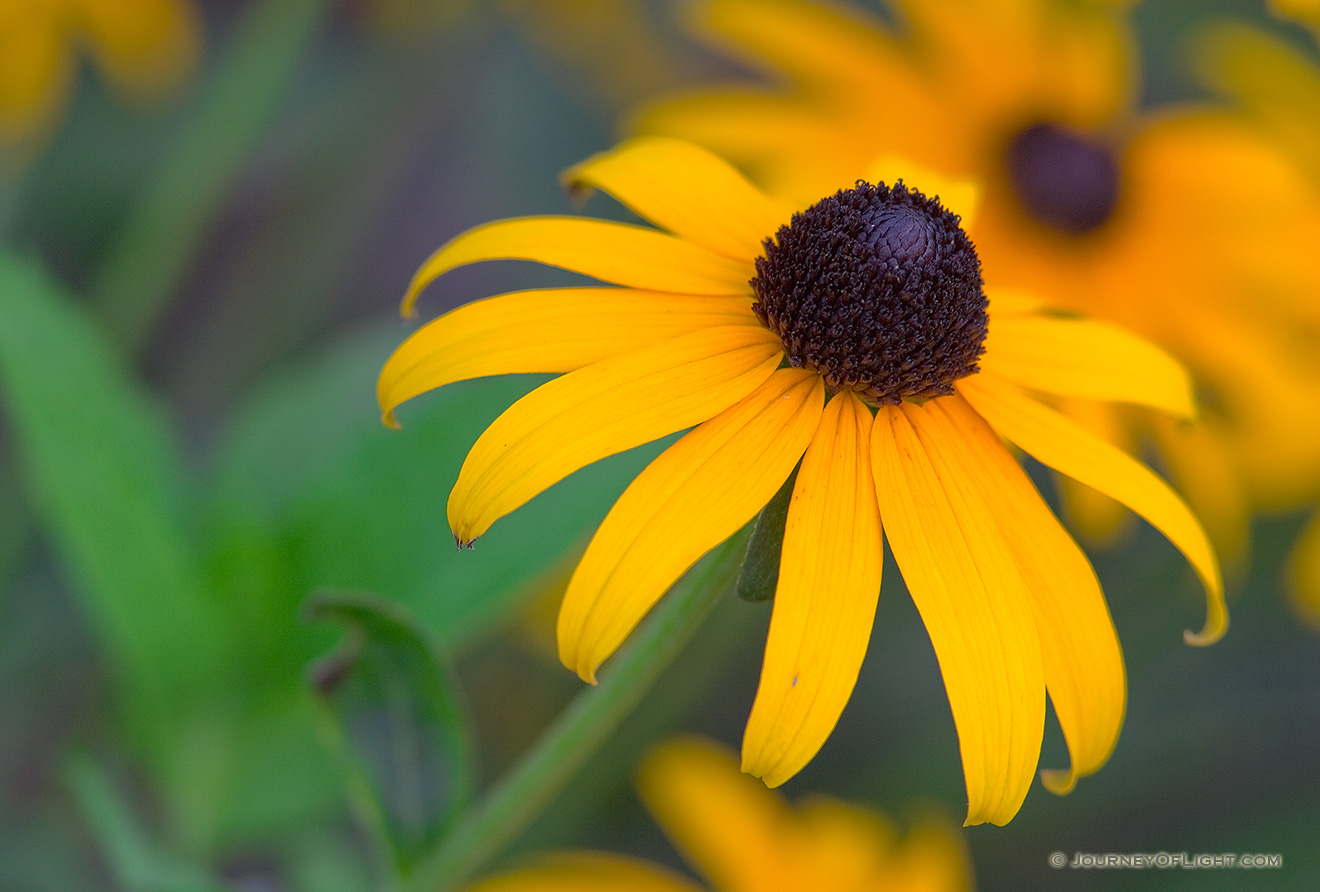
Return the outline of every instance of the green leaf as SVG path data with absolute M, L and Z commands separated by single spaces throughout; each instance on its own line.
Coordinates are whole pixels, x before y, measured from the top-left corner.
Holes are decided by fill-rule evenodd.
M 749 602 L 772 601 L 777 587 L 782 544 L 790 502 L 797 474 L 796 467 L 783 485 L 757 516 L 735 587 L 738 596 Z
M 84 817 L 105 856 L 118 888 L 131 892 L 223 892 L 227 887 L 206 869 L 164 849 L 156 843 L 101 768 L 87 756 L 78 756 L 71 759 L 66 771 L 67 779 Z
M 280 592 L 266 593 L 252 611 L 289 610 L 288 600 L 321 587 L 384 592 L 410 608 L 450 651 L 461 646 L 512 610 L 529 584 L 590 535 L 616 497 L 664 442 L 595 463 L 503 519 L 469 551 L 456 552 L 444 512 L 449 492 L 470 446 L 498 414 L 545 377 L 509 376 L 457 383 L 420 397 L 401 411 L 402 431 L 381 426 L 373 389 L 381 364 L 403 337 L 395 326 L 388 331 L 363 333 L 324 356 L 267 382 L 238 415 L 217 452 L 213 488 L 218 540 L 234 553 L 220 557 L 217 572 L 242 579 L 255 542 L 280 542 L 280 552 L 260 555 L 262 561 L 282 563 L 273 573 L 282 579 Z M 234 598 L 250 597 L 252 586 L 234 586 Z
M 346 773 L 357 808 L 384 839 L 399 865 L 406 865 L 438 838 L 457 811 L 467 805 L 474 787 L 474 769 L 466 722 L 447 668 L 435 645 L 403 607 L 370 594 L 320 592 L 308 602 L 309 617 L 338 621 L 347 630 L 340 648 L 310 666 L 309 679 L 326 713 L 326 728 Z
M 47 534 L 75 582 L 78 595 L 107 652 L 138 732 L 163 741 L 186 707 L 225 678 L 229 631 L 203 583 L 181 507 L 181 474 L 172 433 L 161 414 L 99 332 L 56 282 L 33 264 L 0 253 L 0 395 L 20 454 L 23 483 Z

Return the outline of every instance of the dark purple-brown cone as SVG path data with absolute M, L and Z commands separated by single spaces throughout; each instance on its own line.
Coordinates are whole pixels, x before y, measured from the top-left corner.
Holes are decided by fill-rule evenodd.
M 751 283 L 757 299 L 752 308 L 762 323 L 781 337 L 789 364 L 818 371 L 833 390 L 852 389 L 876 405 L 951 394 L 954 381 L 976 372 L 987 332 L 987 312 L 978 256 L 955 215 L 899 181 L 892 187 L 859 182 L 853 189 L 842 190 L 795 215 L 766 245 Z

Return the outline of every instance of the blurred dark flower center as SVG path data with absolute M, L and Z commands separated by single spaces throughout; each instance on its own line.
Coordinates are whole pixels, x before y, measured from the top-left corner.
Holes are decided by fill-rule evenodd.
M 1102 226 L 1112 215 L 1118 202 L 1120 177 L 1118 163 L 1111 148 L 1093 139 L 1052 123 L 1036 123 L 1019 132 L 1009 143 L 1006 154 L 1006 168 L 1015 194 L 1023 210 L 1037 222 L 1071 235 L 1084 235 Z

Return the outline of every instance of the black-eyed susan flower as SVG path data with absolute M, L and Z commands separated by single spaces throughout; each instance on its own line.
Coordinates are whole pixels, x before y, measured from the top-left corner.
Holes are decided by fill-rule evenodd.
M 0 5 L 0 151 L 40 140 L 56 123 L 73 87 L 79 55 L 87 54 L 107 81 L 120 92 L 135 99 L 152 99 L 176 85 L 193 67 L 198 50 L 200 29 L 191 0 L 10 0 Z
M 1299 163 L 1316 189 L 1320 191 L 1320 66 L 1313 55 L 1262 29 L 1238 23 L 1217 23 L 1198 34 L 1198 71 L 1206 84 L 1231 100 L 1247 122 L 1268 134 Z M 1310 323 L 1293 326 L 1294 337 L 1278 346 L 1290 360 L 1300 387 L 1310 387 L 1301 399 L 1310 407 L 1320 406 L 1320 296 L 1313 291 L 1300 295 L 1296 316 Z M 1291 590 L 1301 614 L 1320 627 L 1320 516 L 1315 517 L 1296 545 L 1290 573 Z M 1269 465 L 1269 451 L 1262 450 L 1249 465 L 1261 479 L 1264 508 L 1287 509 L 1316 501 L 1316 487 L 1304 481 L 1280 479 Z M 1320 48 L 1320 3 L 1315 0 L 1277 0 L 1269 5 L 1279 15 L 1305 25 Z M 1315 424 L 1301 423 L 1296 432 L 1304 447 L 1318 451 Z M 1309 244 L 1299 234 L 1297 246 Z
M 801 203 L 850 184 L 880 155 L 891 154 L 983 185 L 976 241 L 990 287 L 1025 287 L 1049 304 L 1120 324 L 1166 348 L 1192 372 L 1205 407 L 1201 425 L 1182 425 L 1126 407 L 1069 397 L 1056 405 L 1089 428 L 1129 451 L 1151 437 L 1222 551 L 1236 559 L 1246 553 L 1250 512 L 1265 499 L 1320 491 L 1320 400 L 1299 367 L 1315 350 L 1298 332 L 1312 330 L 1320 282 L 1320 252 L 1294 250 L 1320 238 L 1314 186 L 1260 133 L 1225 111 L 1197 102 L 1147 110 L 1138 108 L 1135 42 L 1122 4 L 1026 0 L 891 0 L 887 20 L 827 0 L 698 0 L 692 19 L 696 32 L 712 46 L 768 76 L 768 83 L 717 87 L 661 102 L 638 116 L 639 130 L 691 139 L 735 162 L 771 193 Z M 1122 517 L 1113 502 L 1065 481 L 1064 494 L 1084 529 L 1102 539 Z
M 935 817 L 926 818 L 903 837 L 888 818 L 873 810 L 825 796 L 804 796 L 795 806 L 739 772 L 735 756 L 713 743 L 695 737 L 671 741 L 653 752 L 642 766 L 638 785 L 644 802 L 677 849 L 715 892 L 798 892 L 812 888 L 841 892 L 970 892 L 974 884 L 966 845 L 953 827 Z M 576 852 L 541 858 L 529 866 L 482 881 L 470 892 L 625 892 L 699 892 L 700 888 L 688 879 L 651 862 L 598 852 Z
M 514 404 L 483 433 L 468 455 L 448 502 L 448 517 L 457 542 L 470 545 L 501 517 L 589 462 L 691 427 L 629 485 L 597 531 L 568 585 L 557 624 L 561 660 L 587 682 L 669 587 L 707 551 L 746 525 L 798 467 L 786 527 L 762 676 L 744 739 L 743 769 L 777 786 L 801 769 L 827 739 L 852 691 L 868 641 L 880 586 L 883 529 L 934 644 L 960 739 L 972 823 L 1009 821 L 1022 803 L 1039 759 L 1047 688 L 1070 748 L 1072 767 L 1046 776 L 1057 791 L 1101 767 L 1115 743 L 1126 701 L 1118 640 L 1093 571 L 999 437 L 1132 507 L 1170 537 L 1202 576 L 1210 612 L 1199 641 L 1218 638 L 1227 623 L 1215 557 L 1197 521 L 1174 492 L 1147 468 L 1036 398 L 1039 393 L 1146 405 L 1184 417 L 1193 413 L 1188 377 L 1166 354 L 1111 324 L 1041 314 L 1031 299 L 1003 291 L 984 296 L 979 261 L 961 220 L 935 196 L 966 212 L 974 193 L 957 183 L 922 194 L 916 184 L 855 184 L 794 213 L 762 194 L 728 164 L 689 143 L 642 137 L 569 170 L 570 185 L 606 191 L 660 229 L 573 217 L 514 218 L 469 230 L 442 247 L 418 271 L 404 303 L 448 269 L 484 260 L 514 257 L 559 266 L 617 285 L 508 293 L 462 307 L 417 330 L 384 365 L 377 391 L 387 422 L 405 399 L 462 378 L 513 372 L 564 372 Z

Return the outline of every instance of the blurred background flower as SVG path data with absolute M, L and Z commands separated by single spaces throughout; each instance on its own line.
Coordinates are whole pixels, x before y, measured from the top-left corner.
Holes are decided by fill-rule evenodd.
M 812 888 L 854 892 L 972 892 L 974 883 L 966 845 L 951 820 L 927 816 L 903 836 L 885 815 L 829 796 L 807 794 L 793 806 L 740 771 L 735 754 L 708 740 L 694 737 L 671 740 L 648 754 L 640 770 L 639 791 L 646 807 L 687 862 L 708 881 L 711 892 L 786 892 Z M 534 892 L 538 890 L 689 892 L 698 888 L 685 877 L 647 862 L 599 852 L 566 852 L 540 857 L 531 866 L 480 882 L 470 892 Z
M 0 711 L 0 888 L 39 892 L 90 889 L 366 890 L 391 888 L 401 865 L 452 832 L 471 796 L 483 794 L 553 722 L 582 685 L 528 640 L 524 603 L 557 586 L 616 497 L 664 443 L 594 464 L 531 502 L 460 556 L 447 532 L 443 505 L 467 450 L 503 407 L 544 380 L 519 376 L 460 383 L 417 400 L 402 434 L 381 428 L 372 390 L 381 363 L 407 334 L 396 308 L 420 257 L 455 234 L 491 218 L 572 210 L 555 177 L 617 140 L 619 114 L 666 93 L 756 76 L 741 63 L 692 43 L 668 0 L 620 3 L 612 13 L 577 17 L 591 5 L 468 2 L 397 39 L 372 24 L 367 3 L 324 0 L 202 0 L 195 5 L 207 48 L 177 101 L 140 115 L 92 64 L 80 66 L 60 119 L 22 168 L 0 185 Z M 1144 527 L 1096 561 L 1129 669 L 1129 706 L 1121 744 L 1102 773 L 1066 798 L 1033 795 L 1009 827 L 964 830 L 982 888 L 1230 889 L 1319 883 L 1320 780 L 1313 771 L 1320 651 L 1279 599 L 1281 572 L 1302 520 L 1288 513 L 1252 522 L 1255 561 L 1240 583 L 1232 633 L 1212 649 L 1185 648 L 1176 633 L 1201 616 L 1201 593 L 1175 551 Z M 629 791 L 638 757 L 666 733 L 685 728 L 735 743 L 754 695 L 771 608 L 726 596 L 635 710 L 536 821 L 483 869 L 496 872 L 527 852 L 581 847 L 625 853 L 678 869 L 678 858 Z M 956 815 L 965 801 L 955 736 L 933 651 L 891 565 L 858 687 L 827 745 L 786 791 L 827 793 L 892 812 L 919 796 Z M 1209 6 L 1150 0 L 1131 7 L 1131 33 L 1142 76 L 1131 100 L 1139 118 L 1160 104 L 1212 98 L 1183 69 L 1180 49 Z M 1283 852 L 1283 871 L 1053 871 L 1049 853 L 1081 851 Z M 454 272 L 426 298 L 428 314 L 489 294 L 548 283 L 542 270 L 487 263 Z M 1320 58 L 1307 31 L 1269 17 L 1257 0 L 1220 0 L 1213 6 L 1287 42 L 1308 65 Z M 1065 764 L 1066 742 L 1048 731 L 1042 764 Z M 633 219 L 605 198 L 591 198 L 588 214 Z M 1294 232 L 1276 245 L 1304 263 L 1311 253 Z M 1224 188 L 1239 196 L 1253 187 L 1230 177 Z
M 1232 101 L 1249 123 L 1275 139 L 1302 167 L 1314 188 L 1320 188 L 1320 69 L 1313 54 L 1320 37 L 1320 4 L 1303 0 L 1270 3 L 1277 15 L 1304 24 L 1309 31 L 1311 52 L 1293 45 L 1283 34 L 1245 24 L 1222 21 L 1207 26 L 1197 35 L 1196 66 L 1202 81 Z M 1299 614 L 1320 629 L 1320 517 L 1316 517 L 1302 535 L 1292 556 L 1289 580 Z M 1320 329 L 1313 325 L 1300 331 L 1310 376 L 1320 376 L 1320 351 L 1316 347 Z M 1295 502 L 1295 492 L 1273 498 L 1267 507 L 1291 507 Z M 1318 300 L 1313 292 L 1301 296 L 1314 317 Z
M 0 10 L 0 163 L 15 165 L 46 139 L 62 118 L 78 76 L 79 63 L 85 55 L 112 89 L 137 104 L 154 103 L 175 91 L 195 67 L 201 44 L 200 21 L 190 0 L 25 0 L 7 3 Z

